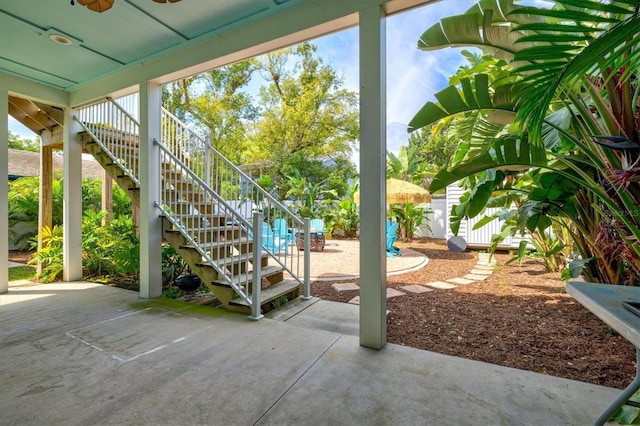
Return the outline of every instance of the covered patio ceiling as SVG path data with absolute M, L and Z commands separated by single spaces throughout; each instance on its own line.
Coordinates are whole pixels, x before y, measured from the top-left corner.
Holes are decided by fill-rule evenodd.
M 328 0 L 189 0 L 161 3 L 151 0 L 115 0 L 112 7 L 100 14 L 72 0 L 30 0 L 26 3 L 22 1 L 8 1 L 0 3 L 0 71 L 70 92 L 119 74 L 128 69 L 147 66 L 157 59 L 193 47 L 212 50 L 206 42 L 232 32 L 238 47 L 249 44 L 238 39 L 239 29 L 247 29 L 241 38 L 262 43 L 287 35 L 289 29 L 267 23 L 287 22 L 292 29 L 302 31 L 314 26 L 335 20 L 343 20 L 321 30 L 325 33 L 357 24 L 357 17 L 345 21 L 346 14 L 357 11 L 358 4 L 380 4 L 390 13 L 430 2 L 426 0 L 386 0 L 351 2 Z M 298 43 L 302 37 L 289 39 Z M 173 64 L 177 70 L 181 64 Z

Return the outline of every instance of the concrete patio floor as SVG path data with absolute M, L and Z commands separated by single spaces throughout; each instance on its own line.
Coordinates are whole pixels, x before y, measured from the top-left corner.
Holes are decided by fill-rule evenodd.
M 166 300 L 141 300 L 135 292 L 91 283 L 80 282 L 10 287 L 9 293 L 0 295 L 0 425 L 91 425 L 95 424 L 206 425 L 528 425 L 590 424 L 617 394 L 617 390 L 389 344 L 380 352 L 358 346 L 356 306 L 320 301 L 284 322 L 266 318 L 254 323 L 243 316 L 213 308 Z
M 358 278 L 359 274 L 360 242 L 356 239 L 327 239 L 323 251 L 310 251 L 311 259 L 311 268 L 310 275 L 312 280 L 323 281 L 348 280 Z M 428 265 L 429 259 L 421 253 L 407 248 L 401 248 L 401 256 L 386 258 L 387 271 L 387 275 L 393 275 L 400 274 L 420 269 Z

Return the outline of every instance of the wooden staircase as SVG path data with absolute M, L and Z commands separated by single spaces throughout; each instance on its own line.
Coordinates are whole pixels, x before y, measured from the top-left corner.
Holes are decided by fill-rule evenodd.
M 252 314 L 251 301 L 244 297 L 240 297 L 234 286 L 251 293 L 255 284 L 252 279 L 255 244 L 248 231 L 226 214 L 216 214 L 217 203 L 211 200 L 200 184 L 185 176 L 170 163 L 162 161 L 161 172 L 163 200 L 173 200 L 171 214 L 162 213 L 164 240 L 174 248 L 227 310 Z M 126 170 L 130 165 L 138 162 L 139 154 L 138 137 L 129 133 L 114 136 L 114 131 L 110 130 L 108 141 L 102 140 L 98 143 L 92 134 L 86 131 L 80 134 L 84 149 L 100 163 L 107 173 L 130 197 L 135 206 L 140 206 L 139 186 Z M 289 276 L 281 265 L 269 261 L 269 254 L 263 248 L 260 252 L 260 296 L 259 303 L 263 314 L 300 296 L 300 281 L 285 278 Z M 195 229 L 195 232 L 185 233 L 185 229 Z M 183 222 L 184 227 L 175 225 Z M 114 153 L 118 154 L 115 162 Z

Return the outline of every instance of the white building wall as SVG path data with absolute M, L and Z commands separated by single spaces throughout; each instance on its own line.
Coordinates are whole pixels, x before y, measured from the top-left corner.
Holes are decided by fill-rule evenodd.
M 433 198 L 432 202 L 428 205 L 431 211 L 427 216 L 425 223 L 429 225 L 429 229 L 424 223 L 420 228 L 418 236 L 441 239 L 446 239 L 446 221 L 447 217 L 446 202 L 445 196 L 440 198 Z
M 464 238 L 468 247 L 477 248 L 483 248 L 491 246 L 492 235 L 501 233 L 501 228 L 503 224 L 502 220 L 496 219 L 475 230 L 472 228 L 485 216 L 490 215 L 500 210 L 496 208 L 489 208 L 482 214 L 474 218 L 461 221 L 458 236 Z M 460 197 L 464 194 L 465 190 L 457 185 L 457 183 L 453 183 L 447 187 L 446 194 L 446 240 L 454 235 L 450 228 L 450 213 L 453 206 L 459 204 Z M 502 248 L 517 248 L 522 240 L 528 238 L 519 236 L 517 237 L 508 237 L 497 247 Z

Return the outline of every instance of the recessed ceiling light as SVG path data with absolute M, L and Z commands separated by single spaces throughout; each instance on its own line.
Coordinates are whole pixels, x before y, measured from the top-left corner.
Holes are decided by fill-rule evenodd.
M 64 45 L 72 45 L 72 40 L 67 37 L 60 34 L 50 34 L 49 37 L 51 40 L 59 44 Z

